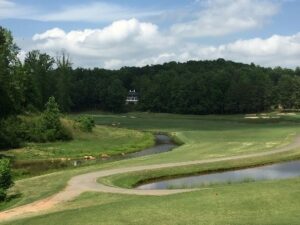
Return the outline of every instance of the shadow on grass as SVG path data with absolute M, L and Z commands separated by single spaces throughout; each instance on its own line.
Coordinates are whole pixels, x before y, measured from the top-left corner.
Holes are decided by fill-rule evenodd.
M 21 199 L 22 195 L 19 191 L 18 193 L 8 194 L 8 195 L 5 201 L 1 202 L 0 203 L 0 211 L 3 211 L 8 209 L 13 206 Z

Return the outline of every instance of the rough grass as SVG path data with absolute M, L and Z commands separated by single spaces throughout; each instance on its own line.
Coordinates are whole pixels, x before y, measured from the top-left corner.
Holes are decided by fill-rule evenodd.
M 85 156 L 93 156 L 98 157 L 102 155 L 102 154 L 115 155 L 141 150 L 154 144 L 154 138 L 152 134 L 133 130 L 116 128 L 103 126 L 96 126 L 93 131 L 94 132 L 88 133 L 82 132 L 78 130 L 73 130 L 72 133 L 74 139 L 70 141 L 62 141 L 50 143 L 44 143 L 40 144 L 32 143 L 27 144 L 24 148 L 10 150 L 4 152 L 0 152 L 0 154 L 8 155 L 12 155 L 18 160 L 41 159 L 73 158 L 82 158 Z

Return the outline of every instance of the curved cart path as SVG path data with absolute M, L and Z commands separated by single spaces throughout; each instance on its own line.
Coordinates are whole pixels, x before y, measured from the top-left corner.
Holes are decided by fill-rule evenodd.
M 116 169 L 104 170 L 84 174 L 76 176 L 70 179 L 66 188 L 58 193 L 45 199 L 40 200 L 29 204 L 11 209 L 6 211 L 0 212 L 0 221 L 8 220 L 23 216 L 27 216 L 31 214 L 47 210 L 51 208 L 57 204 L 72 200 L 84 192 L 90 191 L 97 192 L 103 192 L 124 194 L 143 195 L 152 195 L 159 196 L 187 192 L 191 191 L 196 189 L 186 189 L 164 190 L 143 190 L 129 189 L 107 186 L 103 184 L 97 183 L 97 179 L 103 177 L 118 174 L 147 170 L 159 169 L 192 165 L 226 161 L 231 160 L 245 159 L 253 157 L 257 157 L 266 156 L 278 153 L 282 153 L 296 148 L 300 148 L 300 136 L 297 136 L 292 144 L 277 148 L 273 150 L 265 152 L 248 154 L 246 155 L 234 156 L 201 160 L 173 163 L 159 164 L 155 165 L 139 166 Z

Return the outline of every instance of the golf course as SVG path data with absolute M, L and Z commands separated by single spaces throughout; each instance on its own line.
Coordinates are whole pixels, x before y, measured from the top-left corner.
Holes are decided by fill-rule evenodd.
M 158 1 L 82 0 L 46 1 L 0 0 L 0 225 L 300 225 L 300 16 L 300 0 L 162 0 Z
M 154 134 L 160 133 L 168 135 L 178 146 L 166 152 L 123 160 L 101 161 L 95 160 L 81 166 L 45 171 L 43 175 L 27 177 L 20 177 L 9 191 L 10 200 L 0 204 L 0 220 L 2 224 L 107 224 L 247 224 L 295 224 L 299 221 L 300 197 L 300 178 L 274 179 L 257 181 L 249 180 L 209 184 L 202 187 L 156 190 L 144 190 L 134 189 L 137 185 L 158 180 L 228 171 L 296 160 L 300 158 L 300 115 L 293 113 L 273 113 L 250 115 L 228 115 L 218 116 L 214 115 L 202 116 L 150 113 L 113 114 L 98 112 L 88 112 L 84 114 L 91 116 L 97 124 L 92 134 L 87 138 L 77 134 L 73 140 L 64 143 L 56 142 L 49 144 L 30 145 L 20 156 L 18 149 L 4 152 L 22 160 L 39 160 L 54 157 L 52 151 L 45 150 L 50 147 L 57 149 L 74 149 L 65 151 L 63 156 L 57 153 L 57 157 L 76 158 L 86 155 L 98 155 L 102 154 L 117 155 L 147 148 L 154 144 Z M 75 119 L 80 114 L 70 114 L 69 118 Z M 98 152 L 95 146 L 100 142 Z M 44 151 L 48 154 L 41 154 Z

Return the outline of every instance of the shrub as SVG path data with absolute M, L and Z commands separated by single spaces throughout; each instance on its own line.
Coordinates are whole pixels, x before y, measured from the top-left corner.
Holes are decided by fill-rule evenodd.
M 5 200 L 6 196 L 6 190 L 13 185 L 12 177 L 10 167 L 10 163 L 8 159 L 1 159 L 0 162 L 0 201 L 1 201 Z
M 0 202 L 4 201 L 5 200 L 7 195 L 6 196 L 6 191 L 4 189 L 0 188 Z
M 45 111 L 38 117 L 29 119 L 25 122 L 26 138 L 27 141 L 38 142 L 50 142 L 58 140 L 67 140 L 71 139 L 71 135 L 62 125 L 60 118 L 60 113 L 58 104 L 56 102 L 54 97 L 50 97 L 48 102 L 47 102 Z
M 23 131 L 21 124 L 21 120 L 16 117 L 11 117 L 4 119 L 0 120 L 0 149 L 2 149 L 15 148 L 20 146 L 22 141 Z
M 92 132 L 93 127 L 95 127 L 95 123 L 93 118 L 89 116 L 81 116 L 77 119 L 76 119 L 75 123 L 75 127 L 80 129 L 81 131 L 86 132 Z

